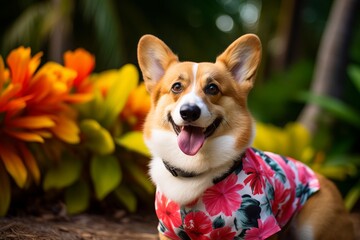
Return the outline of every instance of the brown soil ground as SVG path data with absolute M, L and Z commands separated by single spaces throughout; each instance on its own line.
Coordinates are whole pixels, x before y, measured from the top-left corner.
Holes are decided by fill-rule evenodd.
M 136 240 L 140 239 L 145 240 L 153 240 L 158 239 L 156 229 L 157 221 L 155 215 L 147 214 L 143 216 L 137 215 L 128 215 L 121 211 L 111 217 L 97 215 L 83 214 L 71 217 L 62 217 L 50 215 L 44 215 L 40 217 L 29 216 L 21 217 L 4 218 L 0 219 L 0 239 L 13 240 L 13 239 L 48 240 L 116 240 Z M 353 213 L 352 217 L 357 234 L 357 239 L 360 239 L 360 213 Z
M 149 215 L 145 216 L 133 215 L 127 215 L 120 217 L 106 217 L 99 215 L 93 215 L 84 214 L 76 216 L 63 218 L 50 216 L 35 217 L 31 216 L 24 217 L 4 218 L 0 219 L 0 240 L 16 240 L 60 240 L 115 240 L 122 239 L 136 240 L 140 239 L 149 240 L 153 240 L 157 239 L 157 233 L 156 229 L 157 221 L 155 216 Z

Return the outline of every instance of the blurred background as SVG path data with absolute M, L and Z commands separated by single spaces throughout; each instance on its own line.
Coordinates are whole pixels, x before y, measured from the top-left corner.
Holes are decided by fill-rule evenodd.
M 137 65 L 136 52 L 138 39 L 144 34 L 154 34 L 168 44 L 181 60 L 204 61 L 213 61 L 233 40 L 246 33 L 256 33 L 263 43 L 263 56 L 255 88 L 250 96 L 249 106 L 259 124 L 257 128 L 259 136 L 255 142 L 257 146 L 299 158 L 335 181 L 346 199 L 348 208 L 352 210 L 359 204 L 360 190 L 360 6 L 359 0 L 274 0 L 270 1 L 256 0 L 187 0 L 180 1 L 115 0 L 14 0 L 3 2 L 0 12 L 0 52 L 4 59 L 14 49 L 21 45 L 31 47 L 32 53 L 43 52 L 42 63 L 53 60 L 63 65 L 63 53 L 81 47 L 93 54 L 96 60 L 94 72 L 100 72 L 110 69 L 117 69 L 128 63 Z M 138 190 L 134 198 L 144 197 Z

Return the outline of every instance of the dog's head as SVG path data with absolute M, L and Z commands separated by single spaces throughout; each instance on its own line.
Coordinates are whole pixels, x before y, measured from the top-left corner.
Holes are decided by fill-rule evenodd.
M 180 62 L 177 57 L 163 41 L 151 35 L 145 35 L 140 39 L 138 47 L 138 60 L 146 86 L 152 98 L 152 106 L 144 126 L 144 135 L 147 143 L 152 153 L 158 156 L 166 155 L 168 161 L 173 156 L 177 158 L 181 156 L 186 158 L 195 157 L 200 155 L 205 156 L 210 152 L 222 158 L 228 155 L 236 155 L 250 145 L 252 138 L 252 118 L 247 108 L 247 96 L 254 83 L 256 72 L 261 56 L 261 44 L 257 36 L 249 34 L 236 39 L 217 59 L 215 63 L 203 62 L 199 63 L 191 62 Z M 228 152 L 220 155 L 224 151 Z

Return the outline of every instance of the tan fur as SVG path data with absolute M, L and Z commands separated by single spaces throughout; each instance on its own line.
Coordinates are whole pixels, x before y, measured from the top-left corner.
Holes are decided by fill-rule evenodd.
M 317 174 L 321 187 L 320 191 L 312 196 L 306 203 L 294 220 L 287 236 L 285 233 L 282 239 L 297 239 L 301 240 L 306 238 L 302 238 L 301 231 L 303 226 L 308 225 L 312 226 L 314 230 L 314 239 L 325 240 L 350 239 L 348 240 L 354 239 L 354 229 L 348 213 L 345 208 L 340 194 L 335 185 L 330 181 L 321 175 Z
M 205 149 L 207 142 L 220 136 L 232 136 L 235 140 L 234 151 L 233 155 L 238 156 L 251 144 L 253 133 L 253 121 L 247 106 L 247 97 L 254 84 L 256 72 L 261 56 L 261 42 L 255 35 L 249 34 L 241 37 L 235 41 L 217 58 L 215 63 L 204 63 L 180 62 L 175 54 L 159 39 L 148 34 L 141 38 L 138 48 L 138 59 L 146 86 L 152 97 L 152 105 L 144 126 L 144 136 L 146 141 L 151 141 L 153 137 L 153 131 L 159 129 L 174 135 L 173 127 L 169 122 L 168 117 L 181 97 L 196 89 L 195 95 L 200 97 L 211 113 L 211 118 L 222 117 L 223 121 L 196 156 L 188 161 L 183 160 L 179 163 L 174 159 L 170 159 L 177 153 L 170 152 L 166 154 L 175 166 L 181 166 L 185 170 L 193 172 L 204 172 L 209 175 L 209 179 L 222 174 L 232 164 L 233 156 L 224 151 L 224 157 L 219 164 L 210 161 L 211 157 Z M 321 240 L 340 239 L 354 239 L 353 227 L 345 208 L 339 192 L 331 182 L 322 176 L 318 175 L 321 189 L 308 200 L 303 208 L 287 227 L 278 234 L 269 239 L 317 239 Z M 215 95 L 205 94 L 203 89 L 210 83 L 214 83 L 220 88 L 220 93 Z M 178 94 L 172 93 L 170 89 L 175 82 L 180 82 L 184 90 Z M 201 192 L 186 200 L 188 202 L 199 196 Z M 218 151 L 222 151 L 224 146 L 218 146 Z M 160 239 L 169 239 L 160 234 Z M 196 77 L 193 68 L 196 63 Z M 178 187 L 175 179 L 174 190 Z M 306 235 L 309 230 L 312 238 Z

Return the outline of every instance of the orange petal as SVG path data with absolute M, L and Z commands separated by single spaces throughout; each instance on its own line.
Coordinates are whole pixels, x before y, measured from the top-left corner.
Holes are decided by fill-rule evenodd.
M 29 66 L 28 71 L 29 77 L 32 76 L 40 64 L 41 58 L 42 56 L 42 52 L 37 53 L 35 56 L 34 55 L 31 59 L 29 63 Z
M 133 103 L 134 112 L 140 114 L 147 114 L 150 108 L 150 96 L 147 91 L 145 86 L 143 83 L 137 87 L 134 91 L 134 94 L 132 99 Z
M 33 130 L 32 133 L 36 134 L 44 138 L 51 138 L 53 136 L 51 132 L 43 130 Z
M 22 189 L 25 185 L 27 177 L 27 171 L 21 159 L 17 153 L 16 149 L 10 144 L 6 143 L 2 141 L 0 147 L 0 156 L 3 162 L 8 173 L 12 176 L 16 183 Z
M 47 95 L 51 94 L 52 84 L 49 78 L 47 78 L 47 76 L 43 74 L 44 75 L 36 75 L 32 80 L 28 88 L 26 93 L 33 96 L 29 103 L 38 102 L 44 99 Z M 46 100 L 45 103 L 46 105 Z
M 76 110 L 68 105 L 69 104 L 59 104 L 59 112 L 61 112 L 61 115 L 70 119 L 74 119 L 76 118 L 78 114 Z
M 62 116 L 56 118 L 55 123 L 56 121 L 56 126 L 52 127 L 51 129 L 56 136 L 67 143 L 76 144 L 80 142 L 79 132 L 80 132 L 79 128 L 75 122 L 75 121 L 66 117 Z
M 69 95 L 64 98 L 65 101 L 71 103 L 83 103 L 89 101 L 93 98 L 93 94 L 91 93 L 87 94 L 73 94 Z
M 0 111 L 6 111 L 6 118 L 10 119 L 13 116 L 17 114 L 21 111 L 27 106 L 27 102 L 30 97 L 31 99 L 31 96 L 24 96 L 26 97 L 17 98 L 13 100 L 11 100 L 6 104 L 2 106 L 0 106 Z
M 4 132 L 9 135 L 13 137 L 24 141 L 31 142 L 39 142 L 43 143 L 44 141 L 44 139 L 39 134 L 28 132 L 22 132 L 13 130 L 5 129 L 4 128 Z
M 31 49 L 29 48 L 20 47 L 16 49 L 11 51 L 7 58 L 7 62 L 11 72 L 12 83 L 18 83 L 22 85 L 26 79 L 26 77 L 30 60 L 31 54 Z
M 16 99 L 11 101 L 10 101 L 5 105 L 0 107 L 0 111 L 13 112 L 17 112 L 26 107 L 26 101 L 25 103 L 24 99 Z M 6 115 L 9 116 L 9 115 L 10 114 Z
M 27 86 L 29 80 L 39 65 L 40 63 L 40 59 L 42 55 L 42 53 L 40 53 L 36 54 L 32 59 L 31 56 L 31 49 L 29 48 L 20 47 L 16 49 L 12 51 L 11 51 L 7 58 L 7 62 L 9 66 L 11 73 L 12 82 L 21 84 L 23 86 Z
M 10 126 L 22 128 L 34 129 L 39 128 L 44 128 L 53 127 L 55 124 L 56 123 L 49 118 L 50 117 L 44 116 L 29 116 L 25 117 L 21 117 L 14 119 L 10 120 L 8 124 Z
M 21 86 L 18 84 L 9 84 L 3 92 L 1 92 L 0 99 L 0 107 L 6 105 L 10 100 L 12 98 L 21 90 Z
M 48 79 L 51 81 L 52 85 L 52 89 L 51 89 L 54 93 L 68 91 L 71 89 L 73 82 L 77 75 L 76 71 L 64 67 L 57 63 L 53 62 L 47 62 L 46 64 L 41 67 L 34 77 L 34 81 L 38 81 L 42 79 Z
M 91 54 L 85 50 L 81 48 L 79 48 L 74 51 L 69 51 L 65 52 L 64 57 L 64 63 L 65 67 L 75 70 L 78 74 L 74 82 L 74 86 L 78 87 L 87 76 L 91 73 L 94 68 L 95 64 L 95 57 Z
M 19 148 L 22 154 L 24 161 L 32 176 L 36 183 L 37 184 L 39 184 L 40 178 L 40 171 L 36 161 L 34 157 L 30 151 L 26 148 L 25 144 L 19 144 Z
M 135 117 L 136 118 L 144 118 L 147 114 L 150 108 L 150 95 L 147 93 L 145 85 L 142 83 L 135 89 L 131 92 L 127 100 L 126 106 L 124 108 L 121 114 L 121 117 L 131 122 L 131 118 Z M 135 123 L 137 122 L 136 120 Z

